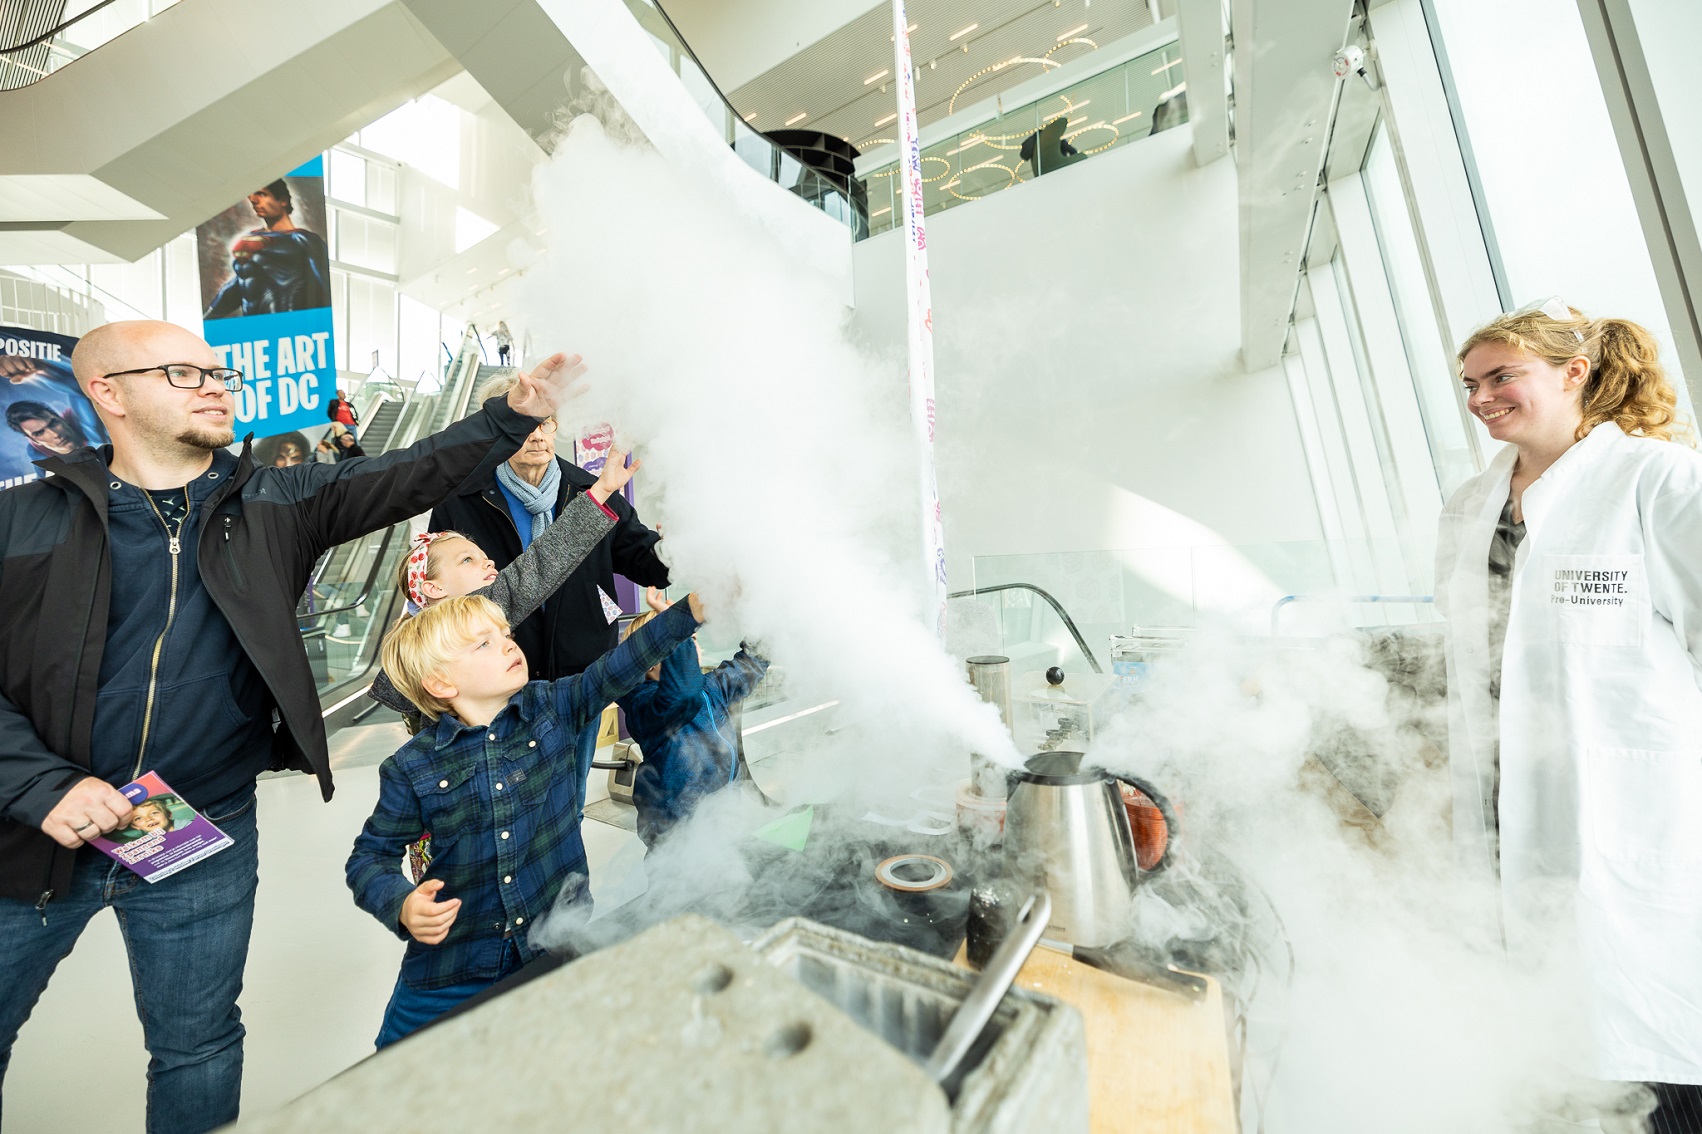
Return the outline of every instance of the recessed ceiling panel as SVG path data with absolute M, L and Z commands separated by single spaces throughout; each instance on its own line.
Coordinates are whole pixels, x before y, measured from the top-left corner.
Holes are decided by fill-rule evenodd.
M 1157 5 L 1144 0 L 916 0 L 907 7 L 917 79 L 918 117 L 922 126 L 1011 87 L 1152 25 Z M 890 8 L 883 3 L 728 95 L 738 112 L 757 129 L 808 128 L 844 138 L 864 150 L 882 138 L 891 139 L 897 99 L 892 86 L 893 46 Z

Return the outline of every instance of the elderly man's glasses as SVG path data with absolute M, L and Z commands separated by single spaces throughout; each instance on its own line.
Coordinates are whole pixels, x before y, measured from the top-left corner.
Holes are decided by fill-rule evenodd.
M 556 434 L 558 427 L 558 423 L 553 417 L 539 422 L 536 428 L 536 430 L 547 436 Z
M 199 390 L 208 378 L 221 383 L 228 392 L 241 391 L 244 379 L 241 370 L 220 367 L 204 368 L 188 364 L 162 364 L 157 366 L 104 374 L 106 378 L 133 375 L 163 373 L 170 385 L 177 388 Z

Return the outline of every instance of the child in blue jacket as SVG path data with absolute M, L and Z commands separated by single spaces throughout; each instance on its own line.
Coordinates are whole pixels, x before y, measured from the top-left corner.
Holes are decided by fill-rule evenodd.
M 734 782 L 737 775 L 739 744 L 733 708 L 757 687 L 770 664 L 743 646 L 735 657 L 706 674 L 702 669 L 695 639 L 686 639 L 661 664 L 649 670 L 642 685 L 619 699 L 630 735 L 640 746 L 644 757 L 635 774 L 633 788 L 638 834 L 651 847 L 676 823 L 688 816 L 702 797 Z M 629 635 L 670 607 L 655 588 L 647 588 L 646 599 L 652 610 L 633 622 Z

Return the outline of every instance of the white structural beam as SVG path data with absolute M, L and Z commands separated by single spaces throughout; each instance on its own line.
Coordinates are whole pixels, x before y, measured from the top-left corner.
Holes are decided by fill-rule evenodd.
M 1236 157 L 1240 191 L 1243 365 L 1249 370 L 1266 369 L 1280 362 L 1329 136 L 1339 81 L 1332 74 L 1332 58 L 1345 42 L 1353 0 L 1233 0 Z
M 1228 155 L 1230 146 L 1225 49 L 1227 30 L 1224 26 L 1221 0 L 1178 0 L 1177 9 L 1183 64 L 1196 161 L 1202 166 Z

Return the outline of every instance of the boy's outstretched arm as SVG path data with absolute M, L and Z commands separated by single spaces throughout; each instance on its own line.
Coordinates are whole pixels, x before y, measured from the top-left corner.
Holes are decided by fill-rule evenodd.
M 646 671 L 661 662 L 681 643 L 689 639 L 701 623 L 701 607 L 695 593 L 687 603 L 679 603 L 646 624 L 615 648 L 599 658 L 581 674 L 554 682 L 552 688 L 555 711 L 574 728 L 582 728 L 601 713 L 604 707 L 638 686 L 644 680 Z
M 659 679 L 656 683 L 645 683 L 620 699 L 620 705 L 628 715 L 628 727 L 636 735 L 651 735 L 670 726 L 676 714 L 693 710 L 705 687 L 705 680 L 695 642 L 689 639 L 675 648 L 662 663 Z
M 770 662 L 752 651 L 748 645 L 741 643 L 741 647 L 734 657 L 718 666 L 705 680 L 729 705 L 741 700 L 750 694 L 762 680 L 770 666 Z
M 380 923 L 405 941 L 409 935 L 400 922 L 404 902 L 416 887 L 401 875 L 398 865 L 408 846 L 419 838 L 424 830 L 418 800 L 407 779 L 387 761 L 380 765 L 380 789 L 378 803 L 355 841 L 344 871 L 357 906 L 375 917 Z

